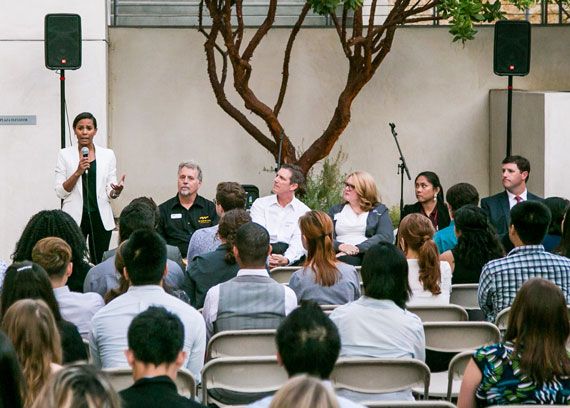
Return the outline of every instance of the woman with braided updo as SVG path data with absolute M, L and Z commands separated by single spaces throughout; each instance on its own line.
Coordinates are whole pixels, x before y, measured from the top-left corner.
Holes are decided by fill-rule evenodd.
M 209 289 L 217 284 L 222 283 L 237 276 L 239 268 L 233 253 L 237 230 L 242 225 L 251 221 L 249 213 L 243 209 L 234 209 L 224 213 L 219 223 L 218 232 L 221 243 L 215 251 L 195 256 L 189 264 L 185 274 L 186 277 L 184 289 L 190 298 L 192 305 L 196 308 L 203 308 L 205 298 Z
M 416 212 L 408 215 L 402 219 L 398 232 L 398 244 L 406 256 L 409 267 L 409 283 L 412 290 L 412 296 L 406 305 L 443 304 L 448 304 L 451 290 L 452 271 L 448 262 L 440 261 L 437 247 L 433 239 L 435 231 L 430 219 Z
M 305 300 L 312 300 L 320 304 L 344 304 L 352 301 L 360 297 L 360 285 L 358 275 L 354 266 L 338 261 L 336 257 L 333 242 L 333 222 L 327 214 L 321 211 L 309 211 L 299 219 L 303 245 L 307 251 L 307 255 L 304 268 L 297 271 L 291 276 L 289 287 L 295 291 L 298 301 Z

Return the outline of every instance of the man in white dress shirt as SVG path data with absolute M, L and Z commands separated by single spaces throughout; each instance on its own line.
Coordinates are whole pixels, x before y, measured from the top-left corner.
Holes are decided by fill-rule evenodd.
M 304 182 L 305 178 L 299 166 L 288 164 L 282 164 L 273 182 L 272 195 L 259 198 L 254 202 L 250 210 L 252 221 L 263 226 L 268 230 L 273 250 L 268 260 L 270 268 L 289 265 L 297 263 L 305 253 L 302 245 L 301 234 L 298 223 L 299 218 L 311 209 L 295 197 L 295 193 Z
M 48 274 L 62 317 L 66 320 L 76 325 L 82 337 L 87 339 L 91 326 L 91 320 L 93 316 L 98 310 L 104 306 L 103 298 L 98 293 L 86 293 L 72 292 L 66 284 L 69 277 L 72 273 L 73 267 L 71 260 L 72 254 L 71 248 L 65 241 L 60 238 L 54 237 L 48 237 L 38 241 L 32 250 L 32 260 L 44 268 Z
M 148 230 L 138 230 L 131 235 L 122 252 L 125 268 L 125 275 L 131 285 L 126 293 L 116 298 L 100 310 L 93 318 L 89 339 L 92 358 L 95 366 L 104 368 L 119 367 L 128 367 L 125 351 L 128 347 L 127 334 L 128 328 L 134 317 L 152 305 L 161 306 L 178 316 L 184 325 L 184 351 L 187 355 L 184 365 L 199 383 L 203 365 L 206 343 L 205 323 L 202 317 L 194 308 L 175 297 L 166 293 L 162 286 L 166 272 L 166 242 L 156 232 Z

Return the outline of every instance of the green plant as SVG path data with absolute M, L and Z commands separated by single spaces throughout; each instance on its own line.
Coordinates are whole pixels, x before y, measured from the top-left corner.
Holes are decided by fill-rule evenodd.
M 400 220 L 400 210 L 399 205 L 394 205 L 390 207 L 389 208 L 389 215 L 391 220 L 394 227 L 394 228 L 398 228 L 398 227 Z
M 328 211 L 330 207 L 340 202 L 342 195 L 342 182 L 347 175 L 341 171 L 341 167 L 348 157 L 340 150 L 332 159 L 329 157 L 325 158 L 321 169 L 318 173 L 312 168 L 307 177 L 306 184 L 305 193 L 302 199 L 305 204 L 310 208 L 316 210 Z

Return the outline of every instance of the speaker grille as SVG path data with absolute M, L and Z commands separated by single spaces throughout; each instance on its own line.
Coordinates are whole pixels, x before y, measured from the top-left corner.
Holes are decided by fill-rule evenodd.
M 505 76 L 511 75 L 516 76 L 523 76 L 528 74 L 530 69 L 530 56 L 531 26 L 529 22 L 525 21 L 499 21 L 495 24 L 494 37 L 494 72 L 496 75 Z
M 60 69 L 73 70 L 81 67 L 81 23 L 80 16 L 76 14 L 47 14 L 45 18 L 45 64 L 48 69 Z

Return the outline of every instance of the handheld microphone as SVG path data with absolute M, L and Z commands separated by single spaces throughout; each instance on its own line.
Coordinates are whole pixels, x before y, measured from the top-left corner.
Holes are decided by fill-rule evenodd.
M 86 147 L 82 147 L 81 152 L 83 158 L 87 158 L 89 153 L 89 149 Z M 88 173 L 88 169 L 86 169 L 85 172 L 86 176 Z

